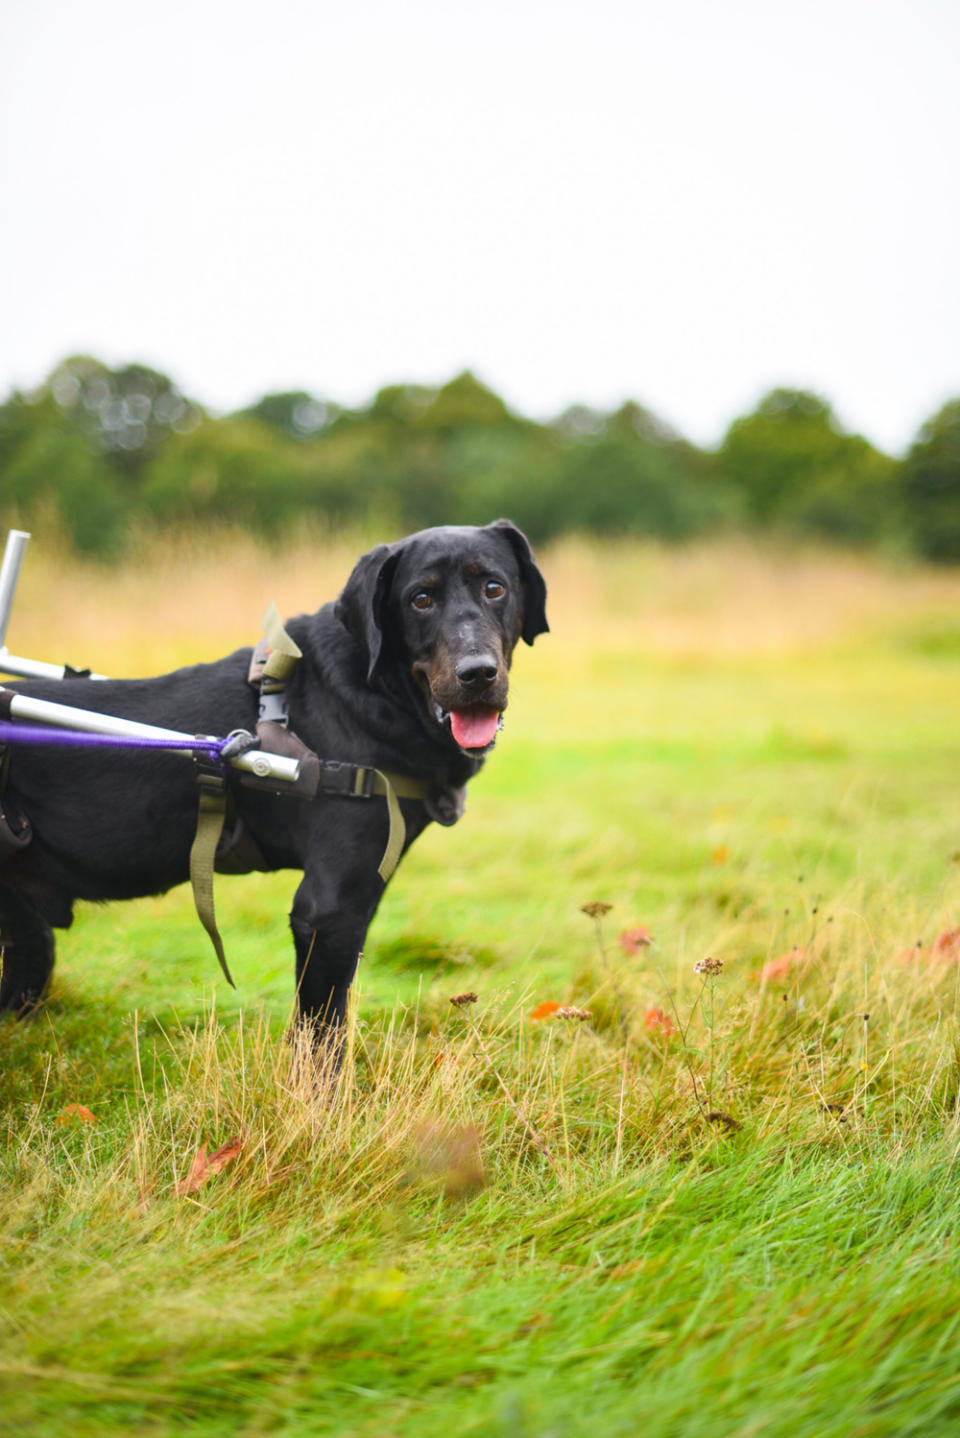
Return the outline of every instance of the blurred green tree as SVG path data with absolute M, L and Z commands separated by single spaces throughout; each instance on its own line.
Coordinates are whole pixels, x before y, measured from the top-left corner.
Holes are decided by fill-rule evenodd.
M 62 410 L 49 392 L 30 398 L 15 392 L 0 408 L 0 471 L 5 523 L 48 525 L 64 536 L 79 552 L 106 558 L 122 550 L 128 519 L 128 505 L 118 476 L 94 445 L 84 426 Z
M 189 433 L 203 418 L 203 408 L 184 396 L 169 377 L 145 365 L 133 362 L 114 369 L 89 356 L 77 355 L 62 361 L 44 381 L 40 393 L 49 393 L 63 412 L 70 415 L 92 438 L 120 475 L 134 483 L 146 464 L 170 433 Z
M 144 470 L 143 502 L 158 520 L 174 523 L 234 525 L 274 538 L 302 518 L 343 519 L 354 518 L 362 508 L 347 477 L 322 461 L 322 444 L 300 443 L 255 420 L 237 415 L 221 419 L 206 419 L 188 434 L 172 436 Z
M 306 391 L 299 390 L 266 394 L 251 407 L 238 412 L 238 417 L 256 419 L 293 439 L 299 440 L 314 439 L 334 422 L 340 413 L 340 408 L 330 401 L 324 400 Z
M 924 557 L 940 562 L 960 562 L 960 398 L 948 402 L 922 426 L 904 462 L 901 473 L 901 488 L 909 526 L 917 549 Z
M 746 523 L 860 543 L 907 537 L 930 558 L 953 559 L 960 550 L 960 400 L 953 401 L 927 423 L 902 467 L 840 426 L 825 399 L 801 390 L 775 389 L 750 413 L 733 421 L 717 453 L 701 451 L 645 407 L 631 400 L 611 414 L 574 404 L 548 425 L 520 416 L 468 370 L 439 387 L 400 383 L 382 388 L 366 408 L 347 410 L 300 389 L 267 394 L 246 409 L 222 419 L 210 418 L 165 375 L 139 363 L 112 368 L 89 356 L 72 356 L 58 365 L 34 393 L 12 393 L 0 407 L 0 469 L 8 520 L 30 522 L 38 515 L 62 528 L 79 550 L 107 555 L 117 551 L 141 515 L 167 523 L 234 523 L 273 536 L 312 516 L 330 525 L 363 524 L 394 533 L 438 523 L 483 523 L 500 514 L 512 516 L 538 542 L 567 531 L 651 534 L 674 540 L 711 528 Z
M 521 426 L 527 423 L 512 414 L 503 400 L 468 371 L 464 371 L 431 395 L 414 421 L 422 428 L 450 433 L 470 428 L 492 429 Z
M 855 543 L 881 539 L 896 530 L 899 514 L 895 463 L 859 435 L 844 433 L 826 400 L 803 390 L 777 389 L 769 393 L 752 413 L 732 422 L 717 455 L 719 475 L 743 497 L 746 519 L 760 525 L 772 525 Z
M 203 417 L 200 407 L 184 397 L 168 377 L 139 363 L 112 369 L 90 356 L 77 355 L 61 361 L 31 394 L 13 393 L 0 408 L 0 464 L 4 499 L 21 523 L 35 524 L 46 520 L 63 530 L 78 551 L 109 557 L 122 550 L 137 512 L 136 490 L 146 466 L 171 434 L 189 432 Z

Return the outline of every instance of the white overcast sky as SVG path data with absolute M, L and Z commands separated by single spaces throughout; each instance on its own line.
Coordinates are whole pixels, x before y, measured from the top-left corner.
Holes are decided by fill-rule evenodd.
M 303 387 L 350 404 L 366 401 L 383 382 L 440 382 L 469 366 L 522 411 L 544 418 L 577 399 L 605 407 L 634 396 L 707 445 L 774 383 L 798 384 L 825 392 L 846 424 L 895 452 L 960 383 L 960 5 L 956 0 L 548 0 L 404 0 L 192 0 L 151 5 L 123 0 L 5 0 L 0 27 L 2 222 L 0 229 L 0 388 L 34 385 L 61 356 L 83 350 L 115 363 L 137 358 L 169 372 L 190 394 L 223 411 L 271 390 Z

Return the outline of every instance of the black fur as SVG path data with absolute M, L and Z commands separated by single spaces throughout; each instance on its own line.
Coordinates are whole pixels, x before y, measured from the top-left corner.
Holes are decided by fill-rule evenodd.
M 481 766 L 484 754 L 459 748 L 441 711 L 506 706 L 507 673 L 515 641 L 547 631 L 544 583 L 523 534 L 503 520 L 482 528 L 442 528 L 423 531 L 361 557 L 337 602 L 286 625 L 304 653 L 289 687 L 290 729 L 321 757 L 368 765 L 427 781 L 436 788 L 430 802 L 402 800 L 408 847 L 433 818 L 452 823 L 463 807 L 453 798 Z M 191 761 L 162 752 L 84 751 L 19 746 L 11 749 L 5 805 L 30 819 L 33 841 L 0 863 L 0 937 L 4 946 L 0 1007 L 23 1013 L 39 1003 L 55 960 L 52 927 L 69 927 L 75 900 L 113 900 L 160 893 L 186 880 L 199 801 Z M 250 790 L 230 780 L 236 819 L 245 836 L 246 861 L 223 867 L 303 870 L 291 911 L 300 1016 L 317 1029 L 341 1023 L 360 951 L 384 887 L 376 871 L 388 835 L 386 802 L 319 795 L 312 802 Z M 18 692 L 190 732 L 221 735 L 257 724 L 257 694 L 247 683 L 249 648 L 225 658 L 146 680 L 17 683 Z

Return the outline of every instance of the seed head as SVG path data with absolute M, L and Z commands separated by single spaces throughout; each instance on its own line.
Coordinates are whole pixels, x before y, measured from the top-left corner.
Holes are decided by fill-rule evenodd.
M 592 1011 L 571 1006 L 557 1008 L 555 1015 L 556 1019 L 563 1019 L 581 1021 L 589 1021 L 592 1017 Z
M 694 966 L 694 972 L 699 975 L 710 976 L 716 976 L 723 970 L 723 963 L 721 960 L 708 957 L 696 962 Z
M 732 1115 L 719 1111 L 708 1112 L 706 1116 L 708 1122 L 717 1124 L 721 1124 L 726 1131 L 731 1132 L 740 1130 L 742 1126 Z
M 613 906 L 610 903 L 602 901 L 591 901 L 582 905 L 580 910 L 592 918 L 597 918 L 601 917 L 610 911 Z
M 477 1001 L 478 995 L 474 992 L 467 991 L 451 997 L 449 1002 L 453 1005 L 459 1007 L 468 1007 Z

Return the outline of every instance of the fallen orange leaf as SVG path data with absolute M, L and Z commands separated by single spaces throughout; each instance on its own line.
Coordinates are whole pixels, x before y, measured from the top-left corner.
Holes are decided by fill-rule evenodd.
M 174 1193 L 178 1196 L 183 1196 L 196 1192 L 212 1176 L 217 1173 L 240 1153 L 243 1144 L 238 1140 L 232 1140 L 208 1157 L 206 1144 L 201 1145 L 193 1160 L 191 1167 L 186 1179 L 175 1185 Z
M 92 1111 L 84 1105 L 76 1103 L 70 1103 L 58 1116 L 56 1122 L 61 1125 L 65 1125 L 73 1121 L 77 1121 L 83 1124 L 92 1124 L 96 1122 L 96 1118 Z
M 556 1013 L 561 1006 L 556 1001 L 543 1001 L 530 1014 L 530 1020 L 538 1021 L 549 1017 Z
M 218 1173 L 230 1162 L 238 1156 L 242 1149 L 242 1141 L 233 1138 L 209 1157 L 208 1164 L 211 1173 Z
M 203 1143 L 192 1161 L 190 1170 L 186 1179 L 175 1185 L 175 1195 L 180 1196 L 195 1192 L 210 1176 L 210 1171 L 207 1154 L 207 1145 Z
M 914 946 L 900 955 L 902 962 L 909 963 L 920 960 L 928 963 L 932 960 L 951 961 L 956 960 L 960 961 L 960 928 L 943 930 L 929 946 L 918 940 Z
M 629 955 L 635 954 L 643 947 L 652 943 L 652 935 L 650 929 L 645 926 L 638 926 L 621 932 L 619 936 L 619 943 L 624 952 Z
M 644 1026 L 647 1032 L 661 1034 L 665 1037 L 669 1037 L 673 1030 L 673 1022 L 669 1014 L 657 1007 L 651 1006 L 646 1012 L 644 1018 Z
M 751 977 L 766 982 L 782 977 L 798 964 L 805 960 L 805 949 L 800 946 L 795 946 L 790 951 L 766 963 L 760 971 Z
M 935 953 L 939 958 L 949 960 L 960 959 L 960 928 L 954 928 L 943 931 L 934 942 L 933 948 Z

